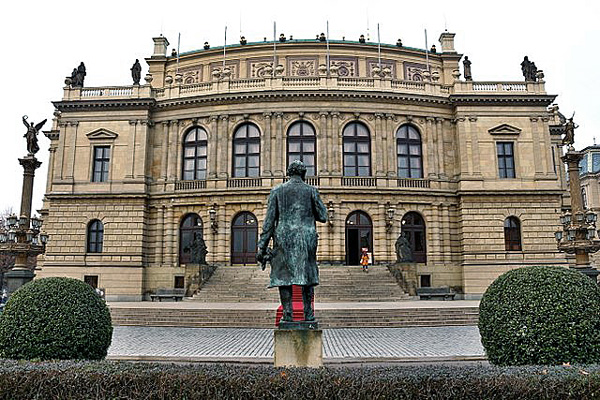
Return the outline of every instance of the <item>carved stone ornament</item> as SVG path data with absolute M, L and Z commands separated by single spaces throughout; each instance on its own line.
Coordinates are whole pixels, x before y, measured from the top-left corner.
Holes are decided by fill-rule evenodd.
M 316 59 L 293 59 L 288 63 L 289 67 L 288 69 L 290 76 L 296 76 L 300 77 L 311 76 L 317 76 L 316 65 L 317 64 Z
M 508 124 L 502 124 L 488 130 L 488 133 L 494 135 L 518 135 L 520 134 L 522 130 L 521 129 Z

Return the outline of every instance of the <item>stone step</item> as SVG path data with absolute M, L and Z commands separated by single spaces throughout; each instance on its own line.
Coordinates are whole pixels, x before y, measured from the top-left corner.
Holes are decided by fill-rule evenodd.
M 274 327 L 277 304 L 273 304 L 273 308 L 269 310 L 259 309 L 198 309 L 110 307 L 113 325 L 156 326 L 194 327 L 229 327 L 270 328 Z M 461 307 L 454 308 L 385 309 L 317 309 L 315 313 L 321 327 L 326 328 L 357 327 L 404 327 L 427 326 L 476 325 L 478 321 L 478 307 Z

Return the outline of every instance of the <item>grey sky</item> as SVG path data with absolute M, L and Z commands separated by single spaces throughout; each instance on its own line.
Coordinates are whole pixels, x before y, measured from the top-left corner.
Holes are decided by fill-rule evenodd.
M 577 112 L 575 119 L 580 126 L 576 133 L 576 148 L 592 145 L 594 135 L 600 140 L 600 114 L 596 98 L 600 93 L 600 53 L 596 48 L 600 38 L 600 3 L 592 1 L 506 1 L 490 3 L 483 1 L 437 1 L 419 2 L 397 1 L 231 1 L 212 2 L 196 1 L 146 1 L 142 2 L 105 0 L 100 2 L 62 1 L 5 1 L 0 8 L 0 24 L 3 28 L 4 46 L 0 72 L 3 79 L 0 113 L 3 143 L 0 147 L 0 188 L 0 210 L 10 207 L 19 211 L 22 171 L 17 159 L 27 153 L 21 116 L 27 114 L 31 121 L 49 120 L 44 129 L 50 129 L 53 110 L 52 101 L 61 100 L 65 77 L 83 60 L 87 66 L 86 86 L 130 85 L 131 81 L 129 69 L 137 57 L 143 63 L 142 77 L 148 69 L 143 59 L 151 55 L 153 48 L 152 37 L 162 33 L 176 48 L 178 35 L 181 31 L 181 52 L 199 49 L 206 40 L 216 47 L 223 44 L 224 26 L 228 25 L 228 43 L 238 43 L 240 30 L 250 42 L 272 37 L 273 21 L 277 21 L 277 32 L 299 38 L 313 38 L 324 30 L 329 19 L 330 38 L 356 40 L 361 33 L 366 35 L 368 20 L 371 41 L 377 41 L 377 23 L 380 23 L 381 42 L 394 43 L 400 37 L 406 46 L 424 48 L 424 28 L 428 31 L 429 45 L 435 43 L 443 29 L 456 33 L 455 47 L 472 61 L 473 78 L 477 81 L 522 81 L 520 63 L 526 54 L 545 74 L 547 93 L 559 95 L 556 101 L 565 115 Z M 33 208 L 41 208 L 46 179 L 49 140 L 41 135 L 38 157 L 43 163 L 36 176 Z

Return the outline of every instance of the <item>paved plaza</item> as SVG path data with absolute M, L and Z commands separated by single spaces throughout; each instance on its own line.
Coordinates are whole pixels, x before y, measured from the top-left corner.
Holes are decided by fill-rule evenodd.
M 273 363 L 273 329 L 223 328 L 199 328 L 115 326 L 112 343 L 107 358 L 117 360 L 135 360 L 189 362 L 218 362 Z M 361 362 L 410 362 L 480 360 L 484 359 L 484 351 L 480 341 L 479 332 L 477 326 L 447 326 L 441 327 L 389 328 L 361 328 L 323 329 L 323 355 L 325 364 Z

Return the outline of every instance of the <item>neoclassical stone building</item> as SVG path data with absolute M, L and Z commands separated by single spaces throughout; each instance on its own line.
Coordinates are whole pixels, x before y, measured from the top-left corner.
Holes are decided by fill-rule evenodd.
M 557 111 L 548 108 L 556 96 L 545 93 L 544 82 L 482 82 L 462 80 L 459 65 L 462 55 L 454 50 L 454 33 L 442 33 L 438 52 L 368 42 L 305 40 L 240 44 L 167 56 L 169 43 L 165 37 L 154 38 L 154 54 L 146 59 L 149 69 L 145 84 L 122 87 L 65 87 L 63 100 L 57 101 L 53 129 L 45 133 L 51 141 L 48 179 L 43 216 L 50 239 L 39 276 L 69 275 L 105 288 L 108 300 L 136 300 L 160 287 L 189 287 L 198 268 L 195 261 L 200 236 L 206 244 L 208 262 L 220 265 L 245 264 L 254 269 L 256 244 L 270 189 L 283 181 L 288 161 L 301 158 L 309 168 L 308 182 L 318 187 L 329 212 L 329 223 L 319 225 L 319 262 L 340 266 L 357 264 L 361 248 L 367 247 L 375 264 L 396 263 L 395 242 L 401 232 L 406 232 L 414 250 L 414 262 L 403 265 L 416 286 L 452 286 L 469 298 L 478 298 L 494 278 L 509 269 L 528 264 L 565 264 L 565 256 L 557 252 L 554 236 L 566 193 L 560 158 L 560 123 Z

